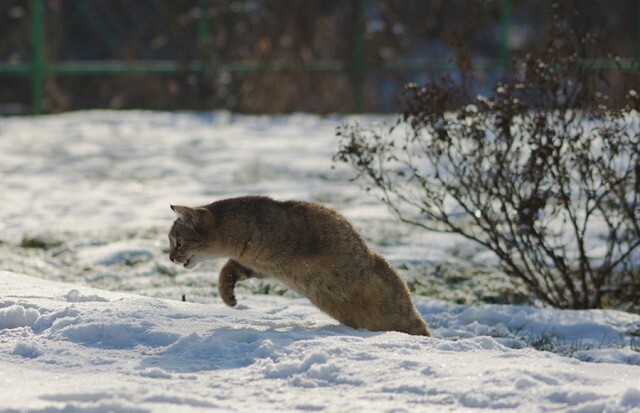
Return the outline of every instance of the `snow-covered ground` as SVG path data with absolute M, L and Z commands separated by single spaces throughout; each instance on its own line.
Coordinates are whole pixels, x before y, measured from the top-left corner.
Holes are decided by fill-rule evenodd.
M 396 224 L 385 209 L 347 180 L 351 173 L 341 167 L 331 169 L 331 158 L 337 147 L 335 127 L 351 119 L 296 115 L 277 117 L 236 116 L 224 112 L 209 114 L 92 111 L 36 118 L 0 118 L 0 283 L 0 411 L 449 411 L 640 411 L 640 316 L 616 311 L 563 311 L 519 306 L 470 304 L 477 289 L 503 289 L 504 276 L 487 266 L 484 252 L 454 237 L 426 233 Z M 343 212 L 408 279 L 420 276 L 420 284 L 433 295 L 413 298 L 431 327 L 434 338 L 352 330 L 337 323 L 302 299 L 274 284 L 255 281 L 238 287 L 239 308 L 225 308 L 216 294 L 215 275 L 220 263 L 208 264 L 189 272 L 168 262 L 166 235 L 173 219 L 169 203 L 197 205 L 240 194 L 262 194 L 322 202 Z M 455 291 L 462 273 L 469 279 L 463 292 L 444 292 L 443 285 Z M 457 268 L 458 274 L 447 279 L 447 268 Z M 445 281 L 431 285 L 429 279 L 443 276 Z M 376 122 L 379 118 L 367 117 L 360 122 Z M 433 297 L 456 299 L 461 305 Z

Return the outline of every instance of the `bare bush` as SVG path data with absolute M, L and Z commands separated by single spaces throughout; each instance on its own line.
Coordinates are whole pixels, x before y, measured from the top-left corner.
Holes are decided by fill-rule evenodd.
M 568 24 L 568 19 L 554 15 L 546 49 L 537 55 L 527 55 L 514 66 L 513 76 L 495 86 L 491 95 L 468 98 L 465 104 L 459 105 L 470 89 L 468 71 L 463 74 L 461 83 L 447 76 L 421 86 L 407 85 L 403 97 L 403 112 L 395 125 L 385 129 L 367 129 L 353 123 L 339 128 L 341 144 L 335 160 L 349 164 L 357 173 L 356 180 L 379 196 L 402 221 L 432 231 L 456 233 L 483 246 L 494 253 L 508 274 L 525 283 L 532 293 L 532 300 L 556 307 L 577 309 L 612 307 L 638 310 L 640 306 L 640 119 L 638 113 L 638 92 L 628 88 L 628 104 L 622 109 L 609 109 L 605 79 L 595 66 L 597 62 L 597 43 L 588 32 L 580 33 Z

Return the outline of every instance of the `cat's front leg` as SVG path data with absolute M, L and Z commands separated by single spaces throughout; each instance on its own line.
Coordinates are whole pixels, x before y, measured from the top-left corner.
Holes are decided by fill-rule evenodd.
M 237 282 L 240 281 L 255 277 L 261 277 L 261 275 L 242 265 L 233 259 L 229 259 L 222 268 L 219 276 L 218 289 L 221 297 L 225 304 L 231 307 L 236 306 L 237 300 L 234 293 L 234 289 Z

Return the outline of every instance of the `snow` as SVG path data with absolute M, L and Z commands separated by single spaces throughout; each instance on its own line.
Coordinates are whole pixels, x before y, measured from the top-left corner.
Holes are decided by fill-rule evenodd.
M 430 234 L 398 225 L 384 208 L 349 182 L 350 171 L 330 165 L 336 148 L 335 127 L 353 118 L 365 123 L 385 121 L 381 117 L 336 118 L 299 114 L 276 117 L 243 116 L 220 112 L 210 114 L 88 111 L 54 116 L 0 119 L 0 372 L 0 411 L 134 411 L 436 411 L 510 411 L 617 412 L 640 411 L 640 316 L 612 310 L 573 311 L 490 304 L 456 304 L 431 297 L 415 296 L 416 305 L 432 328 L 433 338 L 354 330 L 339 324 L 293 293 L 257 281 L 238 286 L 239 307 L 227 308 L 217 296 L 214 275 L 222 262 L 214 262 L 189 271 L 168 262 L 166 235 L 173 219 L 169 203 L 198 205 L 234 195 L 257 194 L 322 202 L 345 213 L 379 251 L 408 276 L 420 265 L 449 261 L 475 272 L 487 253 L 450 235 Z M 278 294 L 255 294 L 267 290 Z
M 539 310 L 493 305 L 476 311 L 416 296 L 418 307 L 429 318 L 438 322 L 432 339 L 396 333 L 375 333 L 344 327 L 316 310 L 305 299 L 252 295 L 243 297 L 243 309 L 230 309 L 220 303 L 208 304 L 188 303 L 80 287 L 2 271 L 0 285 L 4 294 L 0 304 L 0 381 L 3 391 L 2 408 L 10 410 L 169 411 L 201 410 L 276 411 L 359 411 L 365 408 L 377 411 L 412 411 L 426 409 L 432 411 L 508 409 L 526 411 L 626 411 L 640 407 L 639 367 L 615 358 L 609 362 L 589 363 L 528 348 L 513 349 L 488 336 L 475 335 L 475 331 L 502 323 L 509 313 L 521 324 L 537 330 L 551 318 L 559 329 L 566 323 L 582 325 L 570 331 L 592 336 L 621 336 L 621 331 L 639 317 L 615 313 L 586 316 L 590 311 L 567 316 L 559 310 L 547 310 L 540 316 Z M 445 338 L 464 330 L 469 338 Z

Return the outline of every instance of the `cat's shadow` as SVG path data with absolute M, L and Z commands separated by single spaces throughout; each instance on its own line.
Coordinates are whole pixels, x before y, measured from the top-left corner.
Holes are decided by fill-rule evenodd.
M 242 368 L 252 365 L 261 359 L 277 360 L 283 350 L 299 341 L 320 340 L 328 339 L 344 342 L 380 334 L 363 330 L 355 330 L 342 325 L 320 326 L 307 326 L 291 323 L 261 322 L 254 328 L 243 327 L 239 328 L 222 327 L 212 330 L 208 335 L 192 334 L 181 338 L 158 353 L 142 360 L 138 368 L 144 375 L 155 370 L 168 373 L 183 373 Z

